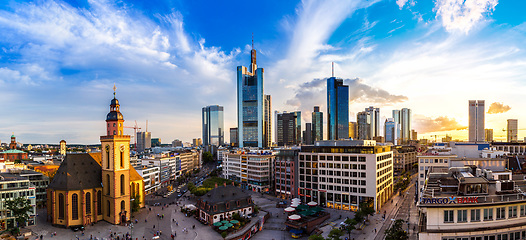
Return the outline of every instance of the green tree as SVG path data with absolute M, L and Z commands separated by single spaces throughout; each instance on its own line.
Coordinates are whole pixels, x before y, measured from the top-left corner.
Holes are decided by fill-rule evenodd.
M 16 230 L 18 231 L 19 227 L 23 227 L 27 224 L 26 223 L 29 218 L 29 216 L 28 212 L 32 210 L 29 199 L 21 197 L 19 197 L 13 200 L 7 200 L 6 203 L 7 209 L 11 211 L 14 217 L 17 224 Z
M 350 239 L 350 235 L 352 231 L 352 230 L 356 229 L 356 224 L 358 224 L 358 222 L 354 219 L 347 218 L 344 223 L 345 223 L 345 225 L 343 229 L 348 235 L 349 240 Z
M 225 231 L 226 232 L 222 232 L 221 235 L 224 240 L 227 236 L 229 234 Z
M 134 200 L 131 202 L 132 212 L 137 212 L 139 211 L 141 202 L 140 201 L 140 196 L 141 195 L 137 194 L 134 196 Z
M 204 152 L 202 156 L 203 158 L 203 162 L 205 163 L 209 163 L 213 162 L 213 157 L 211 153 L 207 151 L 208 152 Z
M 307 239 L 310 240 L 325 240 L 322 236 L 315 234 L 313 235 L 312 235 Z
M 340 237 L 343 236 L 343 232 L 339 229 L 338 228 L 334 228 L 329 232 L 328 237 L 327 239 L 332 240 L 340 240 Z
M 385 231 L 386 236 L 385 239 L 386 240 L 407 240 L 408 238 L 407 232 L 403 230 L 402 226 L 404 221 L 400 219 L 397 219 L 390 228 Z

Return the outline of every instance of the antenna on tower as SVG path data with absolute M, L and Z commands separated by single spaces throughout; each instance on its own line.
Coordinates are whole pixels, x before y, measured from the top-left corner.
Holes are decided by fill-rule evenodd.
M 148 120 L 146 120 L 146 131 L 144 132 L 148 132 Z
M 254 49 L 254 35 L 252 31 L 252 49 Z
M 334 62 L 332 62 L 332 77 L 334 77 Z
M 114 93 L 114 97 L 115 99 L 116 91 L 116 87 L 115 82 L 113 87 Z

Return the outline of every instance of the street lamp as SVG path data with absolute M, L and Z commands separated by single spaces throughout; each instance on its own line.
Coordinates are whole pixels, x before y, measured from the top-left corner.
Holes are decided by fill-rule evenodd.
M 130 235 L 133 240 L 133 223 L 132 221 L 129 225 L 130 231 L 131 231 L 131 235 Z

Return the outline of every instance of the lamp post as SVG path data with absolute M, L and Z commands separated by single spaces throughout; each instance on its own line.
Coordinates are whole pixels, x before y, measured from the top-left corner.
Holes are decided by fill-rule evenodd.
M 131 234 L 132 235 L 130 235 L 133 240 L 133 223 L 132 221 L 129 225 L 130 230 Z

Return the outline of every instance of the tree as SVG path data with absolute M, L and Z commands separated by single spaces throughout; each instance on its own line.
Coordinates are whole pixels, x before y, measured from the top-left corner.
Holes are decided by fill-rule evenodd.
M 141 195 L 137 194 L 134 196 L 134 200 L 131 202 L 132 212 L 137 212 L 139 211 L 141 202 L 140 201 L 140 196 Z
M 386 240 L 407 240 L 408 238 L 407 232 L 403 230 L 402 226 L 404 221 L 400 219 L 397 219 L 390 228 L 385 231 L 386 236 L 385 239 Z
M 17 224 L 16 230 L 18 231 L 19 226 L 25 227 L 26 223 L 29 218 L 29 216 L 28 212 L 32 210 L 29 199 L 21 197 L 19 197 L 13 200 L 7 200 L 6 203 L 7 209 L 11 211 L 14 217 Z
M 358 224 L 358 222 L 354 219 L 347 218 L 344 222 L 345 224 L 343 228 L 343 229 L 346 233 L 347 231 L 348 237 L 350 240 L 350 235 L 352 231 L 352 230 L 356 229 L 356 224 Z
M 340 237 L 343 236 L 343 232 L 339 229 L 338 228 L 334 228 L 329 232 L 328 237 L 327 239 L 332 240 L 340 240 Z
M 226 232 L 222 232 L 221 235 L 224 240 L 227 236 L 229 234 Z
M 325 240 L 322 236 L 315 234 L 313 235 L 312 235 L 307 239 L 310 240 Z
M 209 163 L 213 162 L 213 157 L 211 153 L 207 151 L 208 152 L 204 152 L 202 158 L 203 156 L 203 162 L 205 163 Z

